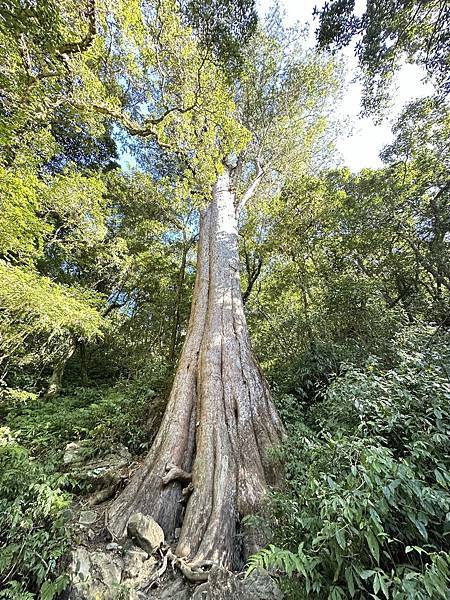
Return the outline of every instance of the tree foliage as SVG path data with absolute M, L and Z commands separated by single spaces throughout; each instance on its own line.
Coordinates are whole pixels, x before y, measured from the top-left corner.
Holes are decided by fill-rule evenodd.
M 450 90 L 449 68 L 450 64 L 450 9 L 446 0 L 429 0 L 424 2 L 415 0 L 389 0 L 382 2 L 367 0 L 363 15 L 358 15 L 355 9 L 355 0 L 332 0 L 316 11 L 320 19 L 317 34 L 317 41 L 321 48 L 332 48 L 338 50 L 348 45 L 356 37 L 356 54 L 364 73 L 365 93 L 363 105 L 366 110 L 375 110 L 388 92 L 392 77 L 400 66 L 404 58 L 425 68 L 426 73 L 436 82 L 439 96 L 447 96 Z
M 376 358 L 369 359 L 364 369 L 350 368 L 328 388 L 325 398 L 300 418 L 296 413 L 290 415 L 291 434 L 284 450 L 290 492 L 277 494 L 274 498 L 277 531 L 284 551 L 273 545 L 250 559 L 250 570 L 260 565 L 299 574 L 292 584 L 292 597 L 363 598 L 368 594 L 388 598 L 446 598 L 450 571 L 446 517 L 449 507 L 449 459 L 447 448 L 449 422 L 448 337 L 443 337 L 437 329 L 412 330 L 396 339 L 394 365 L 385 369 Z

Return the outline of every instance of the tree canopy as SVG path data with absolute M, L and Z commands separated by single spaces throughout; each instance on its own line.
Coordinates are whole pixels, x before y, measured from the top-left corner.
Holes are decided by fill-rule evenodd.
M 450 9 L 446 0 L 428 0 L 424 2 L 415 0 L 389 0 L 382 2 L 367 0 L 364 13 L 360 16 L 355 9 L 355 0 L 332 0 L 316 11 L 319 18 L 319 26 L 317 32 L 318 45 L 322 48 L 340 49 L 354 41 L 356 54 L 364 73 L 365 94 L 363 100 L 363 106 L 367 111 L 375 110 L 387 95 L 392 78 L 404 60 L 421 65 L 436 84 L 438 94 L 442 97 L 448 96 L 450 89 L 449 71 L 450 61 Z

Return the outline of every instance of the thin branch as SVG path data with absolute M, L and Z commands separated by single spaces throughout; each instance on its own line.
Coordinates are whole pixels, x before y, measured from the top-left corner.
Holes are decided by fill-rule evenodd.
M 265 173 L 264 169 L 262 167 L 261 162 L 258 157 L 256 160 L 256 165 L 257 169 L 255 177 L 245 193 L 243 195 L 241 199 L 238 203 L 236 209 L 236 213 L 238 216 L 248 202 L 254 195 Z
M 63 44 L 58 50 L 60 56 L 79 53 L 88 50 L 92 45 L 97 32 L 96 28 L 95 9 L 95 0 L 87 0 L 87 7 L 85 14 L 88 20 L 88 32 L 82 39 L 77 42 Z
M 254 257 L 251 265 L 249 254 L 247 250 L 244 237 L 244 247 L 243 251 L 244 255 L 247 274 L 247 285 L 246 289 L 242 295 L 243 303 L 245 305 L 256 282 L 260 274 L 263 262 L 263 260 L 261 256 Z

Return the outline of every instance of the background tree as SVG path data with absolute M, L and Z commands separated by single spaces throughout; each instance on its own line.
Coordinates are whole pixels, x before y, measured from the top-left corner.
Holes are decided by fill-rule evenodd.
M 356 54 L 364 74 L 364 87 L 363 108 L 367 110 L 377 110 L 377 106 L 386 99 L 392 79 L 405 57 L 409 61 L 423 66 L 436 85 L 438 96 L 445 97 L 450 91 L 449 69 L 450 63 L 450 10 L 446 0 L 428 0 L 424 2 L 413 0 L 404 1 L 390 0 L 381 3 L 374 0 L 367 0 L 365 12 L 360 16 L 355 12 L 355 0 L 333 0 L 325 3 L 322 9 L 315 11 L 320 20 L 317 32 L 318 47 L 337 49 L 344 48 L 356 37 Z

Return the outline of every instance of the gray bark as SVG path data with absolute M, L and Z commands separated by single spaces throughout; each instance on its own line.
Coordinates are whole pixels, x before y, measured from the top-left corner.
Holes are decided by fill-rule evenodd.
M 176 353 L 179 341 L 180 331 L 180 311 L 183 295 L 186 272 L 187 257 L 190 243 L 184 238 L 183 243 L 182 256 L 177 285 L 177 291 L 175 303 L 174 318 L 174 322 L 173 322 L 171 338 L 169 354 L 169 361 L 172 366 L 175 363 Z
M 237 232 L 237 211 L 229 173 L 226 169 L 214 186 L 212 202 L 201 216 L 196 280 L 189 326 L 170 397 L 159 433 L 142 467 L 109 510 L 109 527 L 117 537 L 123 536 L 129 516 L 138 511 L 153 517 L 162 527 L 169 538 L 182 522 L 181 532 L 176 553 L 197 565 L 209 560 L 230 568 L 242 563 L 243 554 L 255 550 L 255 540 L 248 537 L 244 549 L 240 548 L 237 539 L 241 519 L 258 508 L 271 484 L 277 484 L 281 469 L 268 454 L 269 449 L 278 445 L 283 434 L 282 426 L 271 400 L 267 384 L 252 353 L 244 312 L 240 286 Z M 191 490 L 182 519 L 183 503 L 186 497 L 182 492 L 186 483 L 176 477 L 180 470 L 192 474 Z

